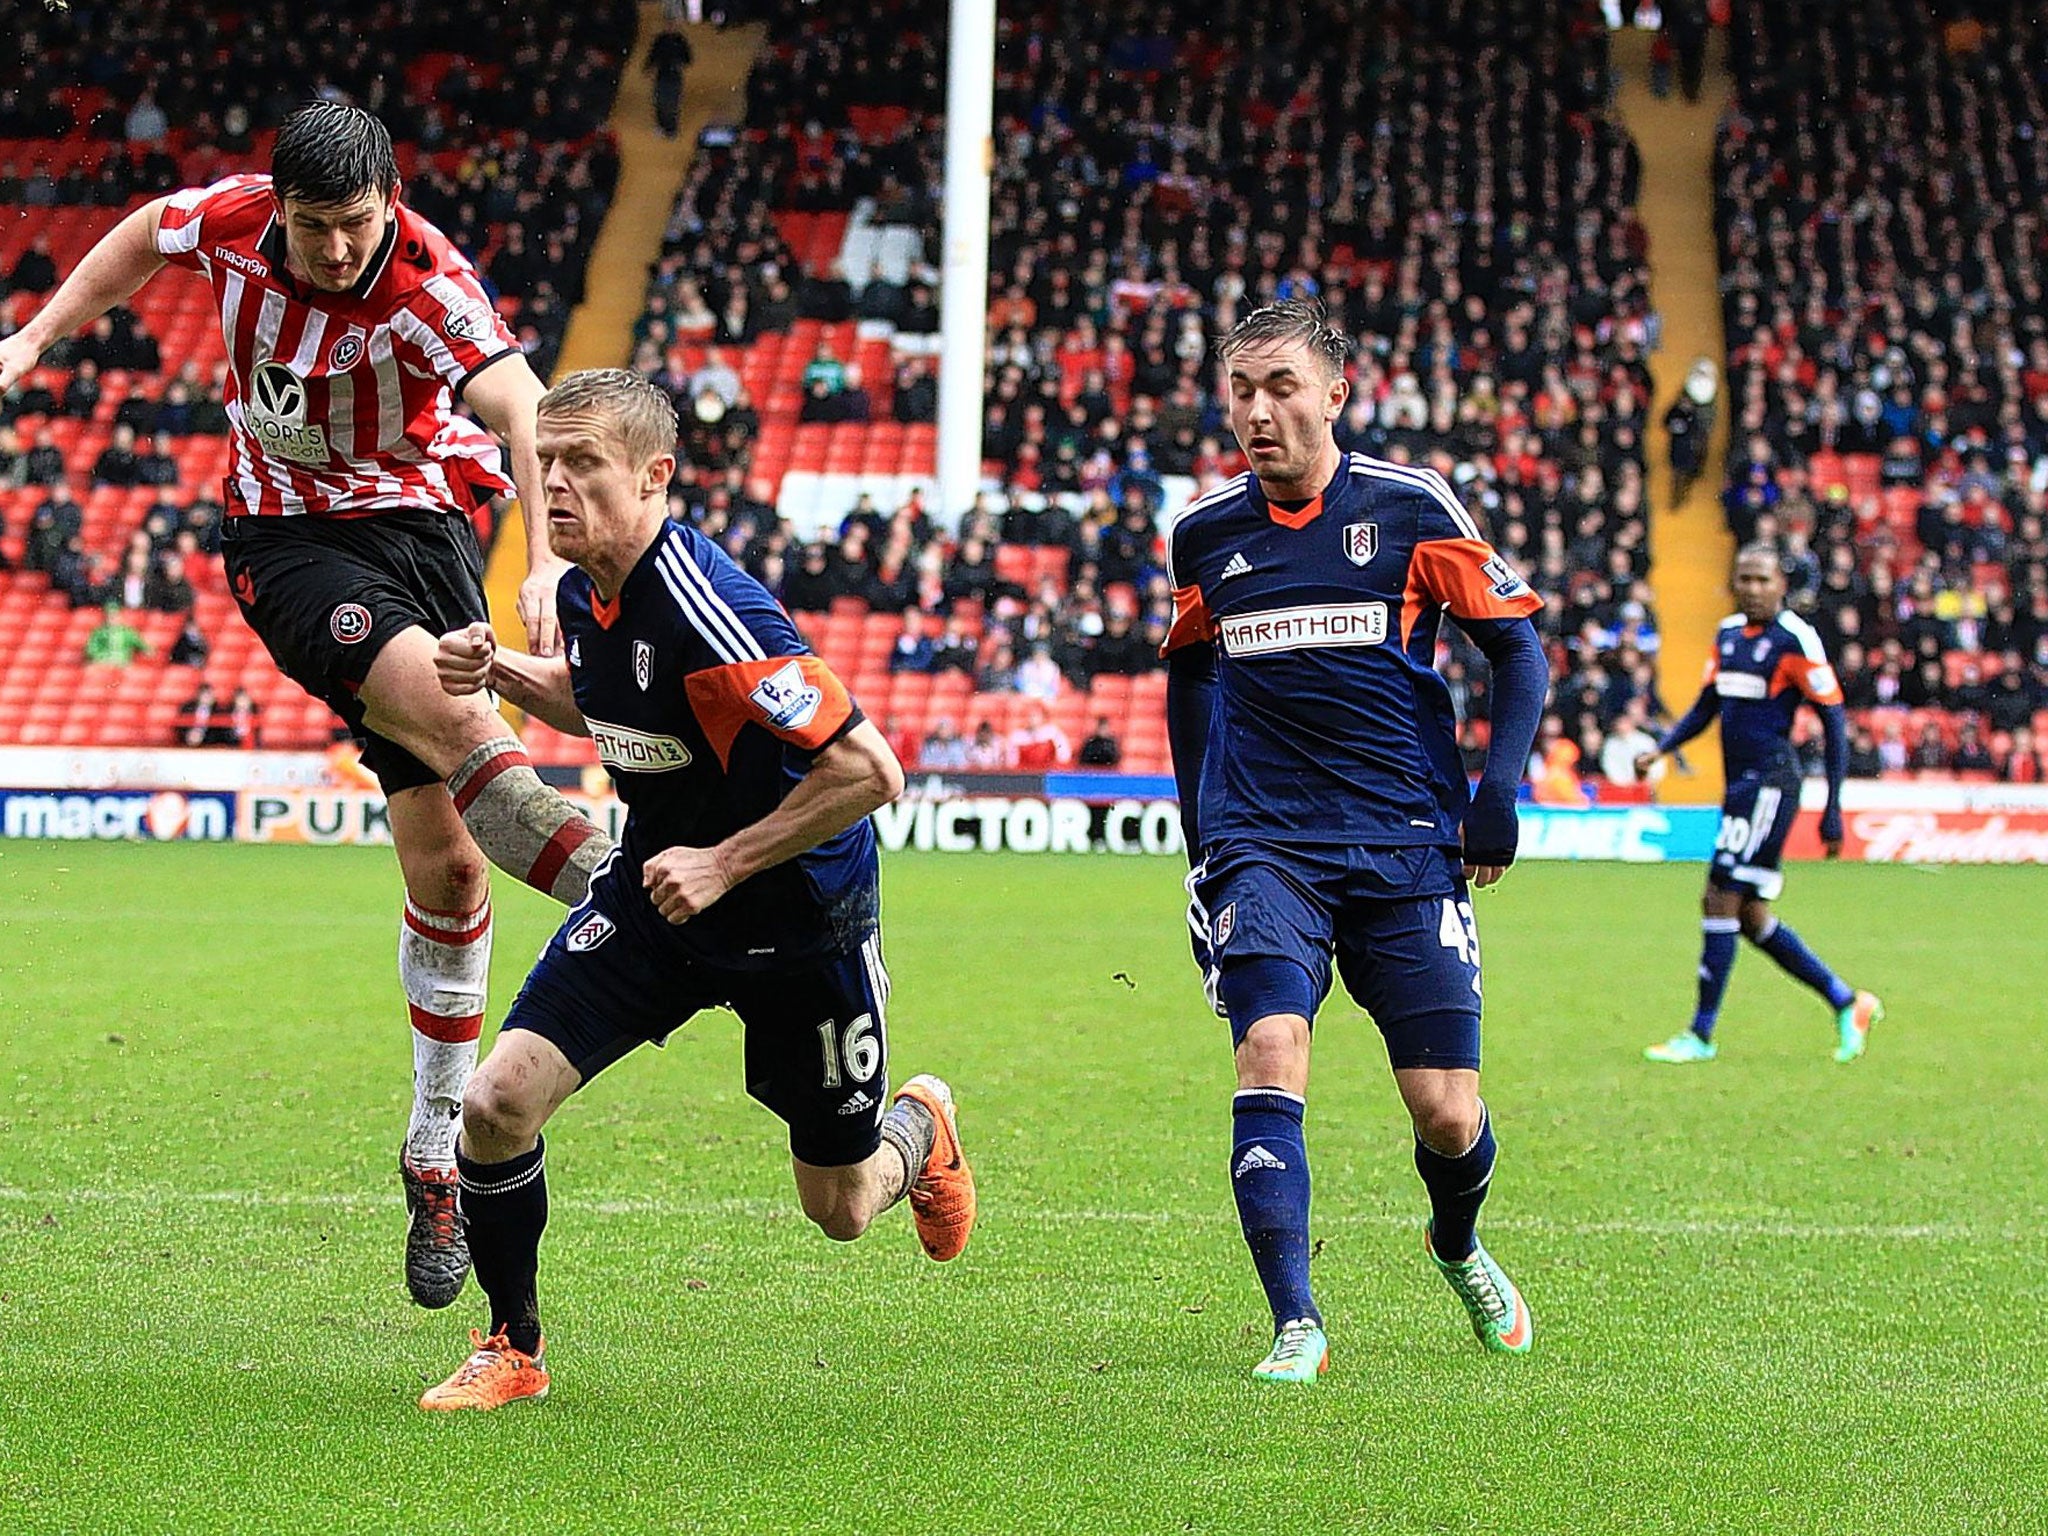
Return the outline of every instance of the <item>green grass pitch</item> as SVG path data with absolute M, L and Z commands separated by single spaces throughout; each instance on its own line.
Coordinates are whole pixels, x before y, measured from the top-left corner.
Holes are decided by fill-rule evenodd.
M 2044 873 L 1799 867 L 1781 911 L 1842 971 L 1884 993 L 1892 1014 L 1863 1063 L 1835 1067 L 1826 1010 L 1751 951 L 1738 964 L 1716 1065 L 1658 1069 L 1638 1055 L 1689 1015 L 1699 869 L 1526 866 L 1478 903 L 1489 974 L 1487 1090 L 1504 1151 L 1482 1230 L 1534 1305 L 1538 1347 L 1523 1362 L 1484 1356 L 1421 1251 L 1422 1198 L 1376 1032 L 1341 1001 L 1325 1009 L 1311 1095 L 1317 1281 L 1334 1341 L 1332 1374 L 1295 1394 L 1247 1382 L 1267 1327 L 1228 1195 L 1228 1037 L 1203 1011 L 1184 949 L 1177 867 L 1163 860 L 893 857 L 885 870 L 894 1076 L 937 1069 L 955 1082 L 982 1186 L 982 1224 L 966 1257 L 943 1269 L 924 1260 L 900 1211 L 851 1247 L 827 1242 L 795 1210 L 780 1127 L 742 1093 L 736 1020 L 716 1013 L 606 1075 L 551 1128 L 552 1219 L 542 1269 L 554 1396 L 492 1416 L 424 1417 L 412 1401 L 463 1356 L 479 1297 L 428 1315 L 404 1299 L 394 1158 L 408 1097 L 407 1035 L 394 981 L 396 866 L 374 850 L 0 845 L 0 1532 L 1267 1532 L 2047 1532 L 2048 1066 L 2042 1051 Z M 553 921 L 548 905 L 500 881 L 494 1003 L 501 1010 Z

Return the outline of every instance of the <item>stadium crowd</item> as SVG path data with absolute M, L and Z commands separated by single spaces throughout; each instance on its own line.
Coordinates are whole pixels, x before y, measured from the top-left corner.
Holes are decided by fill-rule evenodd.
M 58 7 L 27 10 L 19 20 L 38 83 L 0 89 L 0 202 L 32 207 L 126 207 L 141 198 L 258 165 L 271 128 L 310 93 L 352 101 L 381 114 L 413 167 L 406 198 L 472 257 L 514 314 L 514 329 L 543 376 L 550 369 L 572 306 L 580 301 L 584 263 L 617 179 L 617 155 L 604 127 L 635 26 L 634 8 L 618 1 L 509 14 L 489 0 L 379 0 L 349 28 L 307 28 L 287 0 L 261 0 L 230 19 L 216 11 L 153 0 L 107 12 Z M 10 271 L 4 293 L 40 294 L 55 280 L 44 246 L 35 265 L 42 285 L 25 285 Z
M 1556 686 L 1533 781 L 1562 801 L 1624 768 L 1661 718 L 1642 450 L 1658 319 L 1649 304 L 1635 150 L 1608 109 L 1607 35 L 1597 3 L 1458 0 L 1363 17 L 1334 0 L 1280 13 L 1168 0 L 1129 21 L 1050 5 L 1003 17 L 999 34 L 983 495 L 968 509 L 859 500 L 828 535 L 805 542 L 774 511 L 782 462 L 756 462 L 765 414 L 821 423 L 927 424 L 934 418 L 944 6 L 920 0 L 851 9 L 775 0 L 739 130 L 699 146 L 633 334 L 632 362 L 677 398 L 687 439 L 673 499 L 800 613 L 856 606 L 905 618 L 899 670 L 967 673 L 981 691 L 1042 696 L 1153 670 L 1172 604 L 1158 535 L 1173 507 L 1242 467 L 1211 384 L 1210 342 L 1249 306 L 1313 293 L 1357 342 L 1342 445 L 1437 468 L 1539 591 Z M 2041 299 L 2044 44 L 2012 14 L 1936 32 L 1916 6 L 1748 0 L 1730 34 L 1739 93 L 1718 145 L 1719 232 L 1731 350 L 1723 406 L 1735 420 L 1725 505 L 1732 530 L 1779 545 L 1800 607 L 1834 651 L 1855 716 L 1854 772 L 1939 768 L 2038 777 L 2035 713 L 2048 706 L 2048 315 Z M 29 43 L 54 71 L 0 91 L 0 200 L 28 208 L 108 207 L 253 162 L 297 90 L 264 95 L 228 81 L 304 79 L 383 111 L 408 149 L 408 198 L 477 258 L 540 372 L 549 371 L 618 169 L 603 123 L 635 19 L 624 3 L 505 19 L 484 0 L 387 0 L 355 34 L 294 30 L 282 0 L 260 2 L 238 26 L 158 0 L 82 24 L 62 10 L 23 18 Z M 179 443 L 226 430 L 220 369 L 166 365 L 147 319 L 122 311 L 48 359 L 71 373 L 0 401 L 0 484 L 38 488 L 1 518 L 0 557 L 44 573 L 71 603 L 183 610 L 221 515 L 212 484 L 180 484 Z M 749 394 L 748 350 L 810 321 L 889 336 L 886 365 L 809 343 L 791 410 Z M 852 271 L 787 236 L 790 215 L 860 220 L 889 252 Z M 97 485 L 156 490 L 125 543 L 88 548 L 77 503 Z M 1486 744 L 1485 664 L 1453 634 L 1442 658 L 1475 760 Z M 59 276 L 48 240 L 35 240 L 0 275 L 0 313 L 11 327 Z M 51 432 L 66 417 L 97 433 L 74 455 Z
M 770 21 L 776 44 L 753 71 L 742 132 L 702 154 L 676 208 L 633 355 L 685 408 L 715 394 L 706 465 L 682 470 L 676 498 L 798 610 L 851 598 L 940 628 L 942 665 L 971 668 L 984 690 L 1153 668 L 1172 604 L 1157 536 L 1169 479 L 1200 491 L 1241 468 L 1212 382 L 1210 342 L 1251 306 L 1311 293 L 1358 342 L 1342 445 L 1438 469 L 1537 585 L 1559 685 L 1558 753 L 1593 773 L 1659 712 L 1642 451 L 1657 319 L 1649 307 L 1635 149 L 1607 108 L 1607 37 L 1598 6 L 1562 0 L 1446 4 L 1364 16 L 1331 0 L 1297 10 L 1162 3 L 1138 26 L 1084 8 L 1040 7 L 999 24 L 984 467 L 998 491 L 967 509 L 854 507 L 834 537 L 801 547 L 747 484 L 757 412 L 727 354 L 800 319 L 883 322 L 897 338 L 891 377 L 867 378 L 823 348 L 805 371 L 802 420 L 929 419 L 933 406 L 925 339 L 935 328 L 943 6 L 896 0 L 849 29 L 835 8 L 785 3 Z M 905 234 L 906 259 L 865 272 L 800 267 L 776 214 L 848 212 Z M 1485 744 L 1484 664 L 1460 642 L 1444 661 L 1477 754 Z M 1022 563 L 1004 552 L 1021 546 L 1055 553 Z
M 2048 242 L 2041 209 L 2048 194 L 2048 42 L 2028 5 L 1981 6 L 1946 26 L 1906 0 L 1743 0 L 1731 35 L 1739 94 L 1718 141 L 1718 214 L 1734 425 L 1725 506 L 1732 531 L 1778 545 L 1800 606 L 1831 648 L 1855 719 L 1853 772 L 1939 770 L 2038 782 L 2044 763 L 2034 717 L 2048 706 L 2048 318 L 2041 264 Z
M 477 261 L 538 373 L 551 371 L 571 307 L 582 298 L 584 263 L 617 181 L 617 153 L 604 126 L 637 19 L 631 5 L 610 3 L 509 15 L 485 0 L 383 0 L 352 29 L 303 27 L 284 0 L 246 7 L 233 27 L 218 13 L 158 1 L 109 11 L 39 7 L 18 18 L 40 83 L 0 88 L 0 202 L 17 210 L 122 209 L 147 196 L 262 165 L 270 131 L 310 91 L 366 104 L 385 118 L 411 171 L 404 196 Z M 216 479 L 191 473 L 190 440 L 227 434 L 226 366 L 167 356 L 147 322 L 125 307 L 45 353 L 44 370 L 0 400 L 0 486 L 41 492 L 0 502 L 0 564 L 42 573 L 71 606 L 189 613 L 223 516 Z M 0 315 L 10 333 L 62 276 L 47 233 L 40 233 L 0 273 Z M 81 499 L 104 487 L 154 489 L 140 520 L 114 544 L 94 540 Z M 61 422 L 79 427 L 59 442 Z

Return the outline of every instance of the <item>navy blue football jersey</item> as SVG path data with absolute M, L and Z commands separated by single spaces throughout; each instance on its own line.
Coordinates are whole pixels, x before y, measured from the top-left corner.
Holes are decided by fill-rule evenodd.
M 1749 773 L 1784 769 L 1796 760 L 1790 737 L 1799 705 L 1806 701 L 1822 708 L 1843 703 L 1843 694 L 1816 630 L 1796 614 L 1786 610 L 1766 625 L 1753 625 L 1738 613 L 1720 624 L 1703 683 L 1717 694 L 1724 772 L 1730 784 Z
M 1295 510 L 1269 503 L 1254 476 L 1243 474 L 1187 506 L 1168 531 L 1168 563 L 1178 611 L 1166 648 L 1213 643 L 1218 680 L 1199 789 L 1200 829 L 1205 848 L 1236 838 L 1286 845 L 1457 848 L 1471 793 L 1457 747 L 1454 704 L 1432 661 L 1442 617 L 1491 620 L 1527 617 L 1542 604 L 1510 564 L 1491 547 L 1439 475 L 1351 452 L 1318 498 Z
M 643 862 L 669 846 L 709 847 L 771 813 L 802 779 L 813 757 L 864 718 L 843 684 L 809 648 L 773 596 L 700 532 L 671 522 L 635 566 L 611 603 L 602 602 L 587 574 L 573 567 L 558 584 L 558 605 L 575 699 L 627 814 L 613 878 L 636 890 Z M 743 881 L 704 913 L 679 926 L 654 918 L 692 958 L 728 969 L 756 970 L 855 951 L 876 927 L 878 860 L 872 825 L 866 818 L 816 848 Z

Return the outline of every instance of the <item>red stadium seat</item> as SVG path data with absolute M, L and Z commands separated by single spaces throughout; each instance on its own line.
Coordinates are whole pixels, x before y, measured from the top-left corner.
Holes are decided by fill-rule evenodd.
M 1034 558 L 1032 548 L 1023 545 L 1001 544 L 995 552 L 994 572 L 999 581 L 1029 588 L 1035 585 L 1033 581 Z

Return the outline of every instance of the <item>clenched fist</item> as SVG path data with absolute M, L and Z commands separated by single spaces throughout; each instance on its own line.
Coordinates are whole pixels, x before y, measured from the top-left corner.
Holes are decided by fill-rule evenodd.
M 465 629 L 444 634 L 440 640 L 435 661 L 436 671 L 445 693 L 460 697 L 487 690 L 496 649 L 495 633 L 487 622 L 477 621 Z
M 40 358 L 40 351 L 24 332 L 17 332 L 0 341 L 0 390 L 12 389 L 37 367 Z
M 657 910 L 668 923 L 679 925 L 708 909 L 730 890 L 733 882 L 715 849 L 676 846 L 664 850 L 643 865 L 643 885 Z

